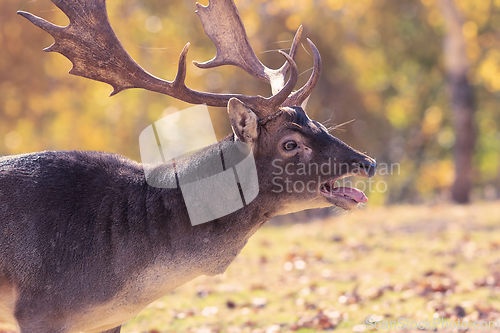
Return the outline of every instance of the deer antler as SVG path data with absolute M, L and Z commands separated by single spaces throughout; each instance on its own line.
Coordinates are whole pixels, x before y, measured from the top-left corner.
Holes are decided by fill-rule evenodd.
M 250 44 L 243 24 L 233 0 L 212 1 L 206 6 L 196 3 L 198 10 L 196 11 L 203 25 L 205 31 L 216 47 L 217 52 L 214 58 L 206 62 L 201 63 L 193 62 L 198 68 L 211 68 L 226 65 L 233 65 L 239 67 L 258 79 L 270 84 L 272 88 L 272 93 L 275 94 L 283 88 L 285 75 L 288 69 L 287 63 L 281 68 L 277 70 L 273 70 L 263 65 L 256 56 Z M 302 25 L 298 29 L 289 54 L 293 59 L 296 55 L 298 43 L 302 33 Z
M 322 66 L 320 53 L 316 47 L 310 39 L 307 39 L 313 53 L 313 70 L 309 79 L 303 87 L 289 96 L 282 106 L 303 106 L 305 109 L 305 103 L 312 92 L 317 82 L 318 82 L 321 71 Z
M 243 24 L 233 0 L 224 0 L 216 1 L 212 0 L 207 7 L 197 3 L 198 10 L 196 11 L 203 25 L 205 31 L 216 47 L 217 52 L 215 58 L 203 63 L 193 62 L 198 68 L 211 68 L 224 65 L 233 65 L 241 68 L 253 76 L 271 85 L 273 94 L 275 94 L 283 88 L 287 72 L 289 68 L 289 62 L 285 63 L 280 69 L 274 70 L 270 69 L 262 64 L 256 56 L 248 40 Z M 309 44 L 313 52 L 314 62 L 313 71 L 309 80 L 300 90 L 288 97 L 282 106 L 291 106 L 300 105 L 308 98 L 317 82 L 321 71 L 321 58 L 319 52 L 313 43 L 308 39 Z M 303 28 L 300 26 L 297 31 L 292 44 L 289 55 L 294 59 L 296 55 Z
M 112 95 L 129 88 L 141 88 L 165 94 L 186 102 L 196 104 L 206 104 L 210 106 L 226 106 L 230 98 L 236 97 L 253 109 L 261 118 L 273 113 L 283 104 L 291 105 L 287 100 L 298 79 L 298 70 L 292 58 L 296 53 L 302 29 L 298 29 L 290 53 L 291 57 L 279 51 L 286 59 L 286 63 L 279 70 L 272 70 L 266 67 L 258 60 L 250 46 L 242 23 L 233 0 L 212 0 L 208 7 L 198 6 L 198 13 L 208 35 L 217 46 L 218 54 L 212 61 L 196 65 L 202 68 L 206 68 L 229 64 L 239 66 L 252 75 L 271 84 L 274 95 L 268 98 L 234 94 L 218 94 L 195 91 L 185 86 L 186 66 L 186 59 L 189 43 L 185 46 L 180 55 L 177 74 L 174 81 L 166 81 L 151 75 L 136 63 L 124 49 L 110 25 L 104 0 L 50 0 L 68 16 L 70 23 L 67 27 L 58 26 L 29 13 L 20 11 L 18 13 L 54 37 L 55 43 L 43 51 L 57 52 L 67 57 L 73 64 L 70 74 L 84 77 L 110 84 L 113 88 Z M 291 68 L 291 74 L 288 82 L 284 84 L 286 73 Z M 229 50 L 229 45 L 238 45 L 234 52 L 218 50 Z M 217 15 L 216 19 L 210 21 L 210 15 Z M 298 95 L 298 91 L 290 97 Z

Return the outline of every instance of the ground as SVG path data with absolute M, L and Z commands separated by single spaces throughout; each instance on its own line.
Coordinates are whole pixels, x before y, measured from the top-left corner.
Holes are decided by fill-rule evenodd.
M 381 322 L 399 321 L 411 326 L 423 321 L 443 320 L 436 328 L 443 333 L 442 325 L 454 326 L 459 319 L 473 325 L 473 321 L 500 321 L 500 202 L 488 202 L 465 206 L 442 205 L 428 206 L 396 206 L 375 208 L 367 207 L 324 220 L 292 225 L 267 225 L 257 232 L 224 275 L 213 277 L 201 277 L 183 286 L 149 306 L 138 316 L 125 325 L 122 332 L 232 333 L 319 332 L 369 332 L 366 322 L 368 318 Z M 403 329 L 393 324 L 393 331 Z

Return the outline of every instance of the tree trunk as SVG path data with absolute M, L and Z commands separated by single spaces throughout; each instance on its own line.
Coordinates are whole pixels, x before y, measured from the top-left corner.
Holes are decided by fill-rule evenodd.
M 473 89 L 468 81 L 467 76 L 470 66 L 466 51 L 466 42 L 462 31 L 463 21 L 455 5 L 454 0 L 439 0 L 439 5 L 447 26 L 447 32 L 444 38 L 444 51 L 448 82 L 451 94 L 450 94 L 456 140 L 454 148 L 455 170 L 455 179 L 452 188 L 452 198 L 455 202 L 463 204 L 469 202 L 473 176 L 472 161 L 475 140 L 474 125 L 474 116 L 475 106 Z

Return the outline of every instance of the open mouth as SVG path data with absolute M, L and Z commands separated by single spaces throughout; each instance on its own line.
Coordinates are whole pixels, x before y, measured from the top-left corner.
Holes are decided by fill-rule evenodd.
M 369 201 L 368 199 L 363 191 L 352 187 L 336 187 L 335 185 L 336 181 L 350 175 L 346 175 L 339 178 L 329 180 L 321 184 L 319 190 L 321 195 L 326 198 L 331 203 L 341 207 L 355 205 Z

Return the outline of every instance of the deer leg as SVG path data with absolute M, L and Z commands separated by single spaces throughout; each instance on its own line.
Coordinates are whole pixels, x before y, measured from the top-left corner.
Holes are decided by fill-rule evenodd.
M 18 323 L 20 328 L 20 333 L 67 333 L 67 330 L 57 327 L 48 327 L 44 325 L 43 326 L 33 322 L 28 322 L 30 323 Z
M 31 322 L 27 324 L 22 325 L 24 324 L 19 323 L 20 329 L 20 333 L 66 333 L 67 331 L 63 329 L 52 328 L 48 328 L 46 327 L 42 328 L 37 324 L 33 324 L 35 323 Z M 99 333 L 120 333 L 121 329 L 121 325 L 112 329 L 105 331 Z
M 120 333 L 121 327 L 122 326 L 117 326 L 119 327 L 116 327 L 112 329 L 106 331 L 100 332 L 103 333 Z
M 60 320 L 52 319 L 55 316 L 52 316 L 40 307 L 35 306 L 29 302 L 24 302 L 20 301 L 16 306 L 16 310 L 14 314 L 15 319 L 16 319 L 21 333 L 67 333 L 68 329 L 63 327 L 65 326 Z

